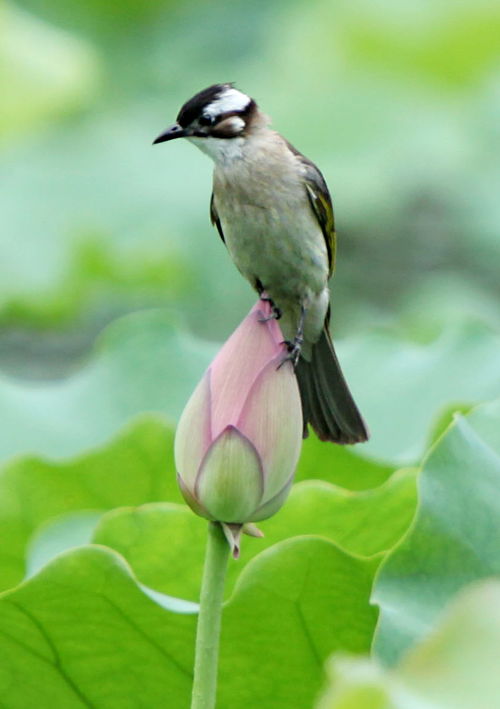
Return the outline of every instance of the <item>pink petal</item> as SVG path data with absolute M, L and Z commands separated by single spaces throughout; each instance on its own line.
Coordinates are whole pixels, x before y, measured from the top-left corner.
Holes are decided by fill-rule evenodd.
M 178 424 L 175 439 L 174 453 L 177 472 L 187 488 L 193 490 L 200 464 L 208 449 L 211 441 L 210 372 L 207 371 L 195 389 L 184 409 Z
M 266 365 L 255 381 L 250 392 L 237 424 L 238 429 L 252 442 L 257 450 L 264 469 L 264 502 L 275 496 L 288 481 L 295 469 L 301 451 L 303 426 L 301 404 L 298 386 L 291 362 L 285 362 L 281 366 L 282 354 Z
M 226 342 L 210 367 L 212 399 L 212 438 L 216 438 L 227 425 L 235 425 L 254 381 L 268 361 L 283 351 L 282 336 L 276 320 L 271 320 L 264 323 L 259 320 L 270 313 L 269 303 L 258 301 L 249 314 Z

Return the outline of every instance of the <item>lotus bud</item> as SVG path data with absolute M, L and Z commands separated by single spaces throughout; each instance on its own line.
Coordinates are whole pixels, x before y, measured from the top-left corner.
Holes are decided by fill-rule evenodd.
M 179 484 L 185 500 L 196 513 L 210 520 L 226 523 L 225 534 L 232 533 L 243 525 L 270 517 L 282 506 L 290 489 L 302 442 L 302 416 L 300 396 L 292 363 L 286 359 L 286 349 L 278 323 L 275 319 L 264 320 L 272 313 L 268 302 L 259 301 L 224 345 L 200 381 L 182 413 L 177 430 L 175 442 L 175 457 Z

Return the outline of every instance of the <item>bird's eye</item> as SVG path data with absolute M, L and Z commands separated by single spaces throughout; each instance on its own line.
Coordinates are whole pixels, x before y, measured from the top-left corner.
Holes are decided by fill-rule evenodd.
M 203 126 L 209 126 L 213 125 L 215 121 L 213 117 L 208 115 L 202 114 L 199 119 L 199 124 Z

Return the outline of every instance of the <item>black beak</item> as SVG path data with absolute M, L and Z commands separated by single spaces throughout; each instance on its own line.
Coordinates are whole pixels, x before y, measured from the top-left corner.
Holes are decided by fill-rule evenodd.
M 178 124 L 176 123 L 160 134 L 153 142 L 153 144 L 156 144 L 179 138 L 185 137 L 187 134 L 185 130 Z

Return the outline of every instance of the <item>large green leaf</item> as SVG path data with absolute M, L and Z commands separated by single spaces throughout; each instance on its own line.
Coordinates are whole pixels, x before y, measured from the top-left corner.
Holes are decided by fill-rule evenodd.
M 393 663 L 410 646 L 431 628 L 438 614 L 452 596 L 468 583 L 500 573 L 500 400 L 479 407 L 467 416 L 459 416 L 434 447 L 424 464 L 419 483 L 419 509 L 413 524 L 405 539 L 387 558 L 380 570 L 373 597 L 382 610 L 375 643 L 376 654 L 386 662 Z
M 176 329 L 167 313 L 157 309 L 122 318 L 109 326 L 97 344 L 93 358 L 76 374 L 62 381 L 32 385 L 4 378 L 0 380 L 0 417 L 4 423 L 0 445 L 0 459 L 23 451 L 56 457 L 74 455 L 91 446 L 100 445 L 117 433 L 118 429 L 139 413 L 146 411 L 158 411 L 173 421 L 180 413 L 195 384 L 215 352 L 215 346 Z
M 280 513 L 261 525 L 267 537 L 273 542 L 290 535 L 313 533 L 325 536 L 350 553 L 366 556 L 374 555 L 392 548 L 406 531 L 414 515 L 416 506 L 416 471 L 408 469 L 396 472 L 385 484 L 372 490 L 357 492 L 347 491 L 321 481 L 310 481 L 299 483 L 293 488 L 289 499 Z
M 385 481 L 394 471 L 394 467 L 387 465 L 363 455 L 365 449 L 364 445 L 356 446 L 343 446 L 326 444 L 318 439 L 311 430 L 309 437 L 303 443 L 303 448 L 296 475 L 296 481 L 311 479 L 323 479 L 351 490 L 362 490 L 375 487 Z
M 498 670 L 498 649 L 500 645 L 500 582 L 490 580 L 472 586 L 463 591 L 440 620 L 436 628 L 409 652 L 393 671 L 384 670 L 374 662 L 350 658 L 335 659 L 330 666 L 332 688 L 319 704 L 317 709 L 430 709 L 496 709 L 500 695 L 500 676 Z
M 103 516 L 96 528 L 92 539 L 94 543 L 108 546 L 122 554 L 130 565 L 139 580 L 147 586 L 171 596 L 198 602 L 206 539 L 206 520 L 198 517 L 185 505 L 166 503 L 152 503 L 141 507 L 116 509 Z M 243 547 L 252 546 L 253 556 L 263 548 L 258 541 L 246 538 Z M 239 562 L 230 565 L 229 577 L 234 578 L 243 565 Z
M 304 537 L 281 542 L 259 555 L 244 571 L 223 617 L 219 701 L 220 709 L 231 709 L 235 706 L 268 709 L 309 708 L 323 680 L 324 664 L 329 649 L 351 648 L 354 653 L 361 653 L 370 641 L 377 613 L 368 603 L 373 573 L 378 563 L 358 560 L 340 551 L 327 540 Z
M 354 381 L 359 397 L 359 403 L 371 429 L 372 438 L 360 448 L 363 454 L 404 464 L 418 462 L 426 449 L 432 426 L 440 411 L 451 404 L 478 403 L 500 396 L 500 368 L 498 364 L 498 352 L 500 348 L 500 335 L 478 323 L 469 323 L 444 331 L 434 342 L 423 344 L 400 342 L 381 334 L 370 334 L 366 337 L 345 342 L 341 352 L 355 375 Z
M 72 511 L 89 510 L 103 511 L 122 505 L 131 505 L 161 499 L 181 500 L 172 468 L 173 462 L 173 432 L 158 419 L 144 417 L 122 433 L 118 438 L 107 446 L 69 462 L 59 463 L 36 458 L 21 458 L 4 467 L 0 477 L 0 588 L 7 588 L 19 582 L 25 573 L 26 545 L 39 526 L 54 518 Z M 68 544 L 68 529 L 63 526 L 58 529 L 58 535 L 51 545 L 52 550 Z
M 168 702 L 168 697 L 179 698 L 177 706 L 186 707 L 191 680 L 192 652 L 194 637 L 194 618 L 163 611 L 143 594 L 134 581 L 127 567 L 118 555 L 97 547 L 82 547 L 72 552 L 64 554 L 39 574 L 16 590 L 3 596 L 0 601 L 0 635 L 3 685 L 2 700 L 8 706 L 30 709 L 38 706 L 71 709 L 84 706 L 103 707 L 159 707 Z
M 243 538 L 240 559 L 228 569 L 227 588 L 229 593 L 248 562 L 264 549 L 290 537 L 299 535 L 318 534 L 332 541 L 347 552 L 367 556 L 386 551 L 398 541 L 409 525 L 415 510 L 415 475 L 410 471 L 402 471 L 378 489 L 355 494 L 346 492 L 327 483 L 316 481 L 301 482 L 294 486 L 288 500 L 278 514 L 258 525 L 265 534 L 263 539 Z M 141 582 L 170 595 L 197 601 L 202 570 L 206 524 L 186 507 L 158 502 L 137 508 L 117 509 L 103 516 L 94 534 L 94 542 L 112 547 L 125 557 Z
M 3 704 L 13 707 L 60 706 L 68 709 L 91 705 L 99 709 L 171 706 L 182 709 L 189 704 L 195 616 L 168 612 L 158 606 L 142 592 L 119 555 L 102 547 L 90 545 L 62 554 L 33 578 L 0 598 L 0 653 L 4 659 L 2 665 Z M 368 601 L 375 564 L 354 559 L 323 538 L 297 538 L 274 546 L 248 565 L 224 611 L 221 655 L 219 705 L 221 709 L 265 707 L 309 707 L 322 682 L 324 658 L 334 650 L 364 653 L 369 646 L 377 613 Z M 296 680 L 299 672 L 303 675 L 298 687 Z

